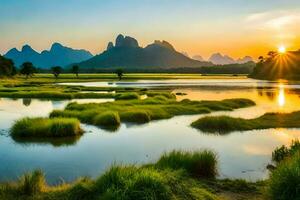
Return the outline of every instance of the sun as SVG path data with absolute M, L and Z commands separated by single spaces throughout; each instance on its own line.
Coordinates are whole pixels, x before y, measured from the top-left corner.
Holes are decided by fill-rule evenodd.
M 282 54 L 286 53 L 286 47 L 283 45 L 282 45 L 278 47 L 278 51 L 281 55 Z

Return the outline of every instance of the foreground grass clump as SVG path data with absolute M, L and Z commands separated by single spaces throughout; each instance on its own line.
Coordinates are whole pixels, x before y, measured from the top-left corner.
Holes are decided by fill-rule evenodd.
M 43 173 L 41 170 L 37 170 L 31 173 L 27 173 L 20 178 L 20 192 L 25 195 L 32 195 L 37 194 L 45 190 L 46 184 L 45 178 Z
M 276 200 L 299 200 L 300 198 L 300 150 L 293 155 L 294 156 L 288 157 L 283 160 L 278 164 L 276 169 L 271 172 L 269 183 L 269 189 L 268 191 L 271 198 L 271 199 Z
M 275 149 L 272 154 L 272 160 L 278 163 L 289 157 L 293 156 L 296 152 L 300 152 L 300 141 L 298 140 L 294 140 L 296 141 L 292 141 L 290 148 L 289 148 L 284 145 L 280 147 Z
M 286 114 L 284 113 L 267 113 L 258 118 L 252 119 L 235 118 L 227 116 L 210 116 L 201 118 L 191 124 L 191 126 L 200 130 L 207 132 L 214 132 L 225 133 L 233 131 L 242 131 L 258 129 L 279 128 L 300 128 L 300 111 L 291 113 Z
M 44 199 L 67 200 L 97 200 L 102 199 L 113 200 L 117 199 L 128 200 L 143 200 L 147 199 L 172 200 L 178 199 L 183 200 L 187 199 L 196 200 L 220 200 L 217 193 L 213 190 L 210 190 L 201 179 L 194 179 L 190 176 L 187 176 L 186 166 L 182 165 L 176 169 L 170 168 L 167 164 L 162 165 L 158 163 L 141 166 L 112 166 L 108 171 L 98 178 L 94 180 L 87 178 L 82 178 L 71 184 L 65 184 L 51 187 L 46 184 L 43 174 L 39 171 L 24 176 L 19 181 L 12 184 L 0 184 L 0 199 Z M 190 152 L 190 156 L 203 153 L 201 152 Z M 210 181 L 218 181 L 214 179 Z M 171 153 L 169 157 L 172 157 Z M 192 163 L 196 165 L 197 163 Z
M 83 131 L 80 127 L 80 123 L 78 119 L 70 118 L 54 118 L 50 119 L 46 118 L 23 118 L 23 119 L 16 121 L 12 128 L 11 129 L 11 133 L 13 137 L 63 137 L 81 135 Z
M 109 111 L 118 113 L 120 117 L 122 122 L 144 123 L 148 122 L 152 120 L 167 119 L 177 115 L 183 115 L 198 114 L 209 113 L 214 111 L 227 110 L 231 110 L 235 109 L 254 105 L 253 101 L 246 99 L 232 99 L 220 101 L 196 101 L 184 100 L 179 102 L 172 98 L 170 99 L 165 96 L 158 95 L 160 96 L 149 97 L 144 100 L 127 100 L 103 103 L 100 104 L 98 103 L 80 104 L 74 103 L 69 104 L 63 111 L 59 110 L 53 111 L 50 115 L 50 117 L 72 117 L 77 118 L 81 121 L 85 123 L 92 124 L 94 123 L 94 117 L 102 113 Z
M 204 151 L 194 152 L 172 151 L 171 153 L 163 155 L 157 163 L 156 166 L 160 168 L 170 168 L 175 170 L 182 169 L 186 170 L 189 174 L 195 177 L 210 178 L 215 178 L 218 172 L 217 171 L 217 158 L 216 154 L 211 151 L 205 150 Z

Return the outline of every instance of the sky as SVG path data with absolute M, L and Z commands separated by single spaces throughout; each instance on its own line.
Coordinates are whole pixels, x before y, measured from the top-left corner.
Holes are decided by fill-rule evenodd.
M 284 45 L 289 50 L 300 50 L 300 0 L 0 0 L 0 54 L 4 54 L 13 47 L 20 49 L 24 44 L 28 44 L 38 51 L 49 49 L 53 42 L 58 42 L 76 49 L 85 49 L 94 54 L 99 54 L 105 49 L 109 41 L 114 41 L 118 34 L 128 35 L 136 38 L 141 46 L 145 46 L 156 40 L 165 40 L 171 43 L 179 52 L 187 52 L 189 56 L 200 55 L 207 59 L 213 53 L 219 52 L 237 58 L 249 55 L 255 58 L 266 53 L 271 50 L 276 50 L 278 46 Z

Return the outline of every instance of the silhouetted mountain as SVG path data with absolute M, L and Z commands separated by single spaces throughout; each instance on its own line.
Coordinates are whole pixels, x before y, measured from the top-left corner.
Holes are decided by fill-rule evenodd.
M 39 53 L 32 49 L 29 45 L 25 45 L 23 46 L 21 51 L 19 51 L 15 48 L 12 49 L 7 52 L 4 56 L 13 60 L 16 66 L 19 66 L 25 62 L 32 62 L 35 67 L 40 68 L 49 68 L 53 66 L 65 66 L 74 63 L 83 61 L 88 59 L 92 57 L 93 55 L 89 52 L 85 50 L 76 50 L 68 47 L 62 46 L 62 45 L 58 43 L 54 43 L 49 51 L 45 50 L 40 53 Z
M 276 52 L 269 52 L 268 57 L 261 57 L 259 61 L 253 71 L 250 77 L 260 79 L 274 80 L 279 79 L 296 80 L 300 80 L 300 50 L 298 51 L 291 51 L 287 52 L 284 54 L 280 54 Z
M 253 58 L 249 56 L 246 56 L 243 58 L 236 59 L 238 60 L 236 61 L 238 64 L 242 64 L 250 62 L 253 62 Z
M 158 40 L 144 48 L 140 47 L 137 40 L 133 38 L 128 36 L 124 37 L 121 33 L 117 38 L 114 47 L 111 42 L 109 43 L 106 51 L 101 54 L 94 57 L 86 61 L 79 63 L 79 66 L 87 68 L 115 68 L 119 67 L 136 68 L 141 68 L 145 67 L 152 68 L 167 68 L 190 67 L 209 66 L 213 63 L 206 62 L 202 62 L 191 59 L 176 51 L 172 45 L 165 41 L 158 41 Z
M 237 62 L 232 58 L 226 55 L 223 56 L 223 55 L 219 53 L 216 53 L 212 55 L 209 59 L 209 61 L 213 63 L 214 64 L 218 65 L 233 64 Z
M 205 61 L 203 57 L 200 55 L 196 55 L 192 57 L 192 59 L 200 61 Z
M 221 65 L 236 64 L 245 64 L 243 63 L 253 62 L 253 61 L 252 57 L 248 56 L 242 57 L 244 58 L 240 58 L 236 60 L 235 60 L 227 55 L 223 55 L 219 53 L 216 53 L 212 55 L 209 59 L 209 61 L 210 61 L 215 64 L 217 65 Z

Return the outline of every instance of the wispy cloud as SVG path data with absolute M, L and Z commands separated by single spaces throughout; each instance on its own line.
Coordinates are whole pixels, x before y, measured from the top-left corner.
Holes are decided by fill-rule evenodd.
M 259 29 L 288 29 L 295 28 L 296 24 L 300 24 L 300 12 L 282 11 L 272 11 L 268 12 L 254 13 L 246 17 L 246 18 L 245 22 L 252 27 L 255 27 Z

